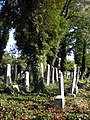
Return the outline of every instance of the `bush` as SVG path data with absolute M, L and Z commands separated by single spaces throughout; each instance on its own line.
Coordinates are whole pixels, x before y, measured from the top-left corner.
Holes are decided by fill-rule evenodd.
M 12 89 L 10 85 L 9 86 L 5 86 L 4 89 L 4 93 L 7 93 L 9 96 L 12 92 Z

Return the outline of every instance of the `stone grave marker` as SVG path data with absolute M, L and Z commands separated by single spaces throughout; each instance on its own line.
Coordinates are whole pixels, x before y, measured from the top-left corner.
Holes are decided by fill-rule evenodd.
M 64 84 L 63 75 L 61 71 L 59 69 L 59 96 L 58 94 L 55 98 L 55 108 L 64 108 L 65 103 L 64 92 Z
M 43 82 L 45 82 L 44 79 L 44 67 L 42 62 L 41 64 L 41 72 L 43 80 Z
M 50 83 L 50 66 L 51 65 L 47 64 L 47 85 L 51 84 Z
M 26 91 L 29 91 L 29 72 L 27 70 L 25 73 L 25 85 Z
M 78 65 L 77 70 L 77 84 L 79 80 L 80 71 L 80 67 Z
M 59 69 L 55 68 L 55 74 L 57 83 L 58 81 L 58 70 Z
M 52 82 L 54 85 L 54 67 L 52 65 Z
M 6 71 L 6 84 L 11 84 L 12 80 L 11 79 L 11 65 L 9 64 L 7 64 Z
M 76 64 L 74 64 L 74 74 L 73 81 L 72 85 L 71 94 L 75 96 L 78 92 L 77 82 L 76 77 Z

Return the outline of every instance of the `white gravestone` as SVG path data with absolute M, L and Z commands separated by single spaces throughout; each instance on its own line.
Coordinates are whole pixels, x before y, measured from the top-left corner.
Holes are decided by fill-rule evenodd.
M 58 81 L 58 70 L 59 69 L 55 68 L 56 78 L 57 83 Z
M 7 68 L 6 75 L 6 84 L 11 84 L 12 80 L 11 79 L 11 65 L 9 64 L 7 64 Z
M 74 75 L 73 79 L 72 88 L 71 94 L 74 95 L 72 94 L 77 94 L 78 92 L 78 90 L 76 78 L 76 64 L 74 64 Z
M 43 80 L 44 83 L 44 67 L 42 62 L 41 65 L 41 73 Z
M 65 103 L 64 92 L 64 84 L 63 75 L 61 71 L 59 69 L 59 96 L 58 94 L 55 98 L 55 108 L 64 108 Z
M 29 72 L 27 70 L 25 73 L 25 85 L 27 92 L 29 89 Z
M 77 84 L 79 80 L 80 71 L 80 67 L 78 65 L 77 70 Z
M 47 64 L 47 85 L 51 84 L 50 83 L 50 66 L 51 65 Z
M 52 65 L 52 82 L 54 85 L 54 67 Z

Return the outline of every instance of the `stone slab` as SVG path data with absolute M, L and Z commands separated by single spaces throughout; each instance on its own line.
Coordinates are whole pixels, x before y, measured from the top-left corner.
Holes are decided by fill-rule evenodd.
M 54 104 L 55 108 L 64 108 L 65 103 L 64 96 L 58 95 L 55 97 Z

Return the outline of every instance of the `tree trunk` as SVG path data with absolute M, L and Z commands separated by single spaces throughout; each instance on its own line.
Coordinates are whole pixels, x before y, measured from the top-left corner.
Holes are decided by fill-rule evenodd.
M 61 68 L 61 72 L 63 73 L 64 79 L 65 77 L 65 70 L 66 58 L 66 42 L 62 43 L 61 44 L 61 57 L 60 55 L 61 59 L 61 63 L 60 66 Z
M 31 67 L 33 75 L 33 80 L 34 92 L 42 91 L 43 93 L 45 86 L 44 88 L 43 80 L 41 72 L 41 63 L 40 56 L 36 55 L 33 55 L 33 58 L 31 60 Z
M 84 41 L 83 47 L 82 60 L 81 72 L 80 79 L 82 79 L 85 71 L 85 65 L 86 59 L 85 61 L 86 55 L 86 41 Z

